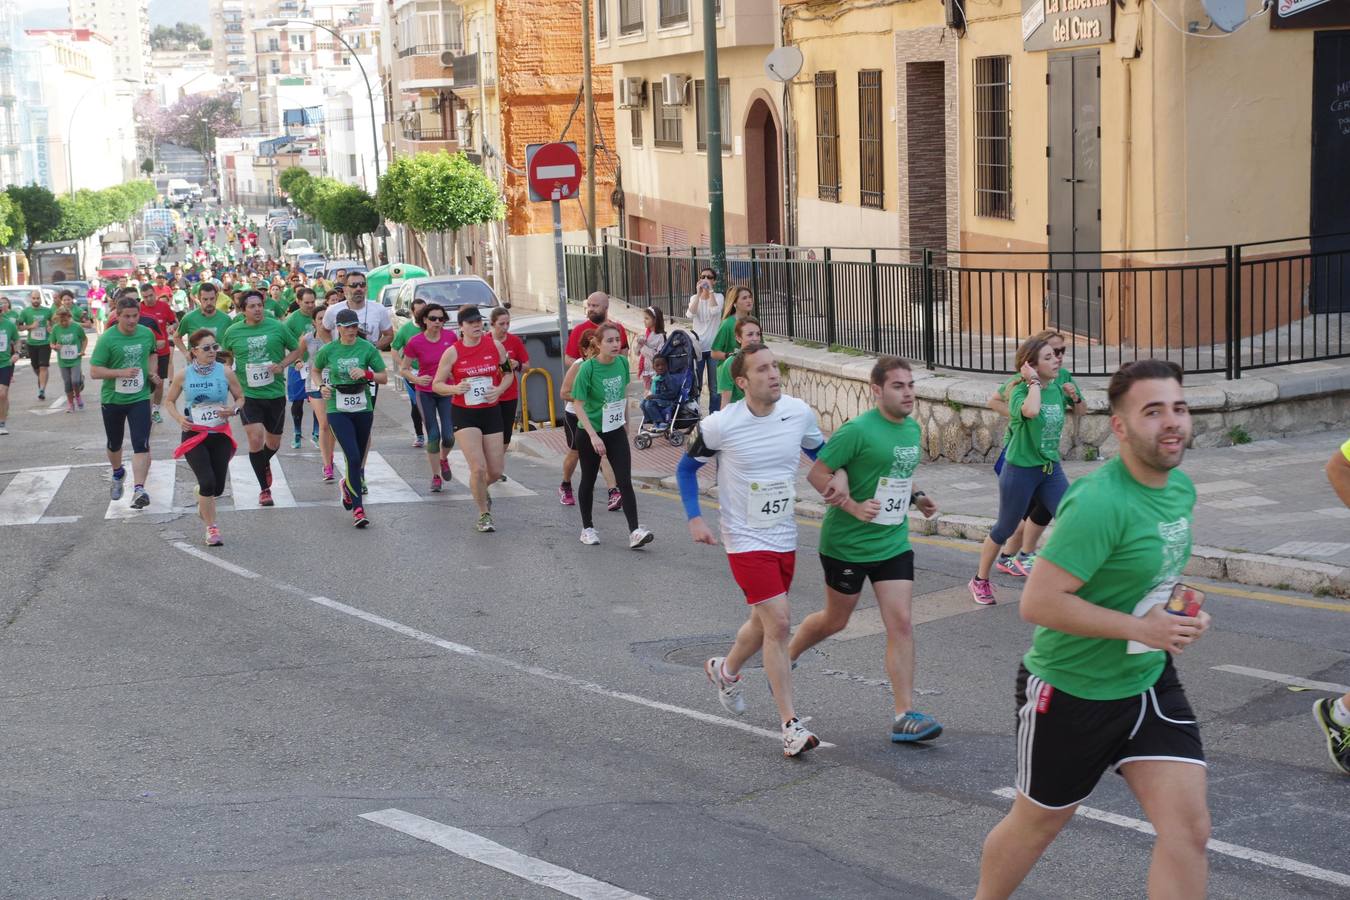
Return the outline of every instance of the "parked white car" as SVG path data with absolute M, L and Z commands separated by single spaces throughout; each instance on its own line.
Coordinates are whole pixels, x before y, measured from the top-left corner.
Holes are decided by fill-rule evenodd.
M 284 243 L 282 254 L 285 259 L 290 260 L 294 260 L 301 255 L 314 252 L 311 244 L 307 239 L 301 238 L 293 238 Z
M 151 240 L 137 240 L 132 245 L 132 253 L 138 265 L 153 266 L 158 264 L 160 256 L 160 249 L 158 244 Z

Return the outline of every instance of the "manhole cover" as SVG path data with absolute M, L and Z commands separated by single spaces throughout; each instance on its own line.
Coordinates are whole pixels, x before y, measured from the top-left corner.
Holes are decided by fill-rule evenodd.
M 675 648 L 664 654 L 662 660 L 668 663 L 702 670 L 705 661 L 714 656 L 725 656 L 731 645 L 731 640 L 691 644 Z M 757 654 L 746 663 L 745 668 L 762 668 L 761 655 Z

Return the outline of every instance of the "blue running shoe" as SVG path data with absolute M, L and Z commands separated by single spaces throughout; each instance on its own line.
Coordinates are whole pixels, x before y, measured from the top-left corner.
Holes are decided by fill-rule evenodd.
M 900 716 L 895 717 L 891 734 L 891 742 L 915 742 L 933 740 L 942 733 L 942 726 L 931 716 L 911 710 Z

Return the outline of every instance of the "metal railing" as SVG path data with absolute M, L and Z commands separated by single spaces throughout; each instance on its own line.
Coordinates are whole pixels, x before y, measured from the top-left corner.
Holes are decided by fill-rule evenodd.
M 1233 380 L 1245 370 L 1350 356 L 1350 237 L 1349 233 L 1224 246 L 1083 254 L 1036 252 L 757 246 L 728 247 L 726 282 L 750 287 L 765 335 L 852 352 L 900 355 L 936 368 L 992 373 L 1013 372 L 1017 346 L 1026 335 L 1046 327 L 1062 331 L 1068 340 L 1066 363 L 1075 374 L 1105 376 L 1134 358 L 1167 358 L 1193 373 L 1221 373 Z M 631 241 L 565 249 L 567 295 L 577 299 L 597 289 L 635 307 L 657 306 L 668 317 L 684 318 L 699 270 L 712 262 L 707 247 L 653 247 Z
M 456 141 L 455 131 L 439 126 L 433 127 L 411 126 L 405 126 L 400 130 L 404 139 L 415 141 Z
M 423 56 L 438 55 L 444 51 L 451 51 L 459 55 L 463 50 L 463 44 L 461 40 L 456 42 L 437 44 L 419 44 L 401 48 L 397 52 L 397 58 L 406 58 L 412 56 Z

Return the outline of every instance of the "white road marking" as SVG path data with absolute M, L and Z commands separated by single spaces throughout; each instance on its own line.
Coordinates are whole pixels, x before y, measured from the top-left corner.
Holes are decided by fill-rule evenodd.
M 256 476 L 250 462 L 246 443 L 241 443 L 236 453 L 229 462 L 230 492 L 235 510 L 256 510 L 262 508 L 258 501 L 259 490 Z M 296 501 L 288 485 L 278 457 L 274 456 L 271 463 L 271 470 L 273 478 L 271 490 L 275 508 L 292 508 L 296 506 Z
M 1206 846 L 1213 852 L 1313 879 L 1344 887 L 1350 887 L 1350 874 L 1325 869 L 1285 857 L 1217 840 L 1211 839 Z M 1085 818 L 1133 830 L 1146 835 L 1155 836 L 1156 832 L 1151 824 L 1145 821 L 1081 805 L 1076 809 L 1076 814 Z M 1008 787 L 992 791 L 997 795 L 1006 799 L 1013 799 L 1017 795 L 1015 789 Z
M 1315 510 L 1317 514 L 1331 518 L 1350 518 L 1350 508 L 1342 506 L 1340 507 L 1327 508 Z
M 47 408 L 36 410 L 30 410 L 32 414 L 43 416 L 54 414 L 63 410 L 67 404 L 64 396 L 61 396 L 51 402 Z
M 1253 489 L 1257 486 L 1246 482 L 1234 480 L 1212 482 L 1195 484 L 1195 489 L 1198 495 L 1203 496 L 1210 494 L 1231 491 Z
M 392 808 L 369 813 L 361 814 L 361 818 L 446 849 L 461 857 L 508 873 L 524 880 L 582 900 L 647 900 L 641 895 L 635 894 L 614 885 L 521 853 L 476 834 L 400 810 Z
M 1350 544 L 1329 542 L 1297 541 L 1290 541 L 1266 551 L 1268 554 L 1280 556 L 1300 556 L 1329 557 L 1350 549 Z
M 0 526 L 34 524 L 40 521 L 47 508 L 55 497 L 69 472 L 67 467 L 40 470 L 32 469 L 22 471 L 16 474 L 0 495 Z
M 1291 675 L 1238 665 L 1221 665 L 1212 667 L 1216 670 L 1310 689 L 1341 694 L 1350 692 L 1350 686 L 1329 682 L 1317 681 Z
M 172 457 L 153 459 L 145 488 L 151 499 L 150 505 L 141 511 L 130 507 L 133 497 L 134 477 L 128 454 L 124 452 L 124 465 L 126 469 L 125 491 L 122 499 L 110 502 L 104 519 L 121 519 L 175 512 L 174 499 L 177 463 Z
M 372 450 L 367 457 L 364 473 L 369 491 L 363 502 L 369 505 L 416 502 L 426 499 L 420 495 L 403 479 L 380 453 Z M 346 472 L 346 459 L 340 448 L 336 447 L 334 459 L 335 469 L 339 476 Z
M 537 496 L 536 492 L 513 480 L 508 475 L 508 481 L 495 483 L 490 486 L 490 495 L 495 498 Z M 469 468 L 466 460 L 462 452 L 458 450 L 452 450 L 449 457 L 452 468 L 453 480 L 466 488 L 469 488 Z
M 284 592 L 299 595 L 311 602 L 456 654 L 472 658 L 546 680 L 568 685 L 590 693 L 680 715 L 695 720 L 781 741 L 780 732 L 619 691 L 576 677 L 478 650 L 467 645 L 449 641 L 411 627 L 326 597 L 310 596 L 301 589 L 283 582 L 263 579 Z M 243 577 L 258 579 L 263 577 L 183 542 L 174 542 L 173 546 L 209 563 Z M 832 749 L 835 745 L 822 741 L 819 747 Z
M 1235 509 L 1252 508 L 1273 505 L 1277 505 L 1278 501 L 1258 496 L 1245 496 L 1234 499 L 1210 501 L 1202 505 L 1219 509 Z

